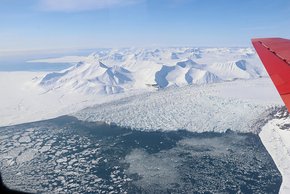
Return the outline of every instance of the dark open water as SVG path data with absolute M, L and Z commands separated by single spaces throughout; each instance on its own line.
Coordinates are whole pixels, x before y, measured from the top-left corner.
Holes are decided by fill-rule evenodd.
M 282 178 L 273 161 L 262 144 L 258 136 L 254 134 L 241 134 L 230 131 L 223 133 L 193 133 L 181 130 L 173 132 L 142 132 L 99 123 L 82 122 L 72 117 L 65 116 L 51 120 L 0 128 L 0 168 L 6 184 L 13 188 L 33 192 L 56 193 L 111 193 L 206 193 L 278 193 L 281 184 Z

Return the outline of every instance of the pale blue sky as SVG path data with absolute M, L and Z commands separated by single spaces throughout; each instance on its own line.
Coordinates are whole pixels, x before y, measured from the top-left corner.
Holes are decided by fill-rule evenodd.
M 250 37 L 281 37 L 290 38 L 290 0 L 284 0 L 162 0 L 0 0 L 0 50 L 64 49 L 110 47 L 129 47 L 134 46 L 138 47 L 165 46 L 250 46 Z

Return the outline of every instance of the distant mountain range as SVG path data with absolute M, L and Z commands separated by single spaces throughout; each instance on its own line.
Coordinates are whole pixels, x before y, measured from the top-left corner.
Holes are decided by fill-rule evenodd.
M 249 48 L 163 48 L 161 49 L 106 49 L 100 50 L 86 57 L 79 57 L 80 61 L 74 66 L 62 71 L 58 72 L 49 73 L 39 80 L 39 85 L 48 91 L 61 89 L 70 92 L 80 92 L 88 94 L 111 94 L 123 92 L 127 90 L 140 89 L 151 87 L 164 88 L 171 86 L 181 86 L 191 84 L 205 84 L 236 80 L 237 79 L 252 79 L 267 76 L 266 72 L 257 57 L 253 49 Z M 65 58 L 55 59 L 56 60 L 48 59 L 55 62 L 59 60 L 63 62 Z M 77 57 L 72 58 L 77 61 Z M 65 57 L 69 60 L 71 58 Z

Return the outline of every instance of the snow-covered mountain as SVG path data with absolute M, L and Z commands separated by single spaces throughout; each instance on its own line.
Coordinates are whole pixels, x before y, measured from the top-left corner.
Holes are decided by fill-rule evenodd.
M 78 62 L 75 66 L 60 72 L 49 73 L 40 80 L 39 85 L 49 91 L 59 89 L 64 89 L 70 92 L 76 91 L 88 94 L 92 93 L 101 94 L 111 94 L 123 92 L 127 90 L 142 89 L 147 88 L 152 86 L 160 88 L 165 88 L 171 86 L 180 86 L 192 84 L 206 84 L 239 79 L 249 79 L 262 77 L 267 75 L 254 52 L 251 48 L 173 48 L 151 49 L 129 49 L 104 49 L 93 53 L 87 57 L 80 58 L 83 62 Z
M 125 90 L 126 86 L 132 82 L 132 77 L 131 72 L 119 66 L 115 66 L 109 67 L 104 64 L 100 62 L 91 63 L 79 62 L 78 64 L 66 70 L 60 72 L 52 73 L 47 74 L 40 82 L 39 84 L 43 87 L 49 90 L 52 90 L 60 88 L 64 88 L 70 90 L 87 93 L 92 94 L 90 93 L 110 94 L 122 92 Z
M 171 85 L 176 85 L 178 86 L 192 84 L 203 84 L 214 83 L 222 81 L 218 76 L 205 69 L 206 68 L 201 65 L 196 63 L 190 59 L 187 59 L 189 60 L 179 62 L 175 65 L 173 66 L 169 66 L 163 65 L 160 71 L 156 72 L 155 76 L 155 80 L 157 84 L 160 88 L 164 88 Z
M 208 67 L 208 70 L 214 73 L 220 77 L 224 80 L 243 79 L 257 78 L 261 76 L 259 70 L 252 66 L 245 60 L 238 60 L 236 61 L 232 61 L 224 63 L 215 63 Z

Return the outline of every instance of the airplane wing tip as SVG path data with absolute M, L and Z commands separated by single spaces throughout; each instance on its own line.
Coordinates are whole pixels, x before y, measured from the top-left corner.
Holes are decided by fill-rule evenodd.
M 264 66 L 277 89 L 289 112 L 290 112 L 290 40 L 282 38 L 276 37 L 270 38 L 252 38 L 251 40 L 254 47 Z

